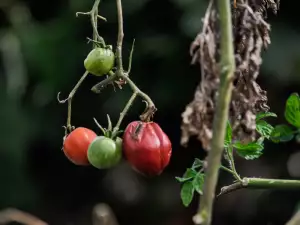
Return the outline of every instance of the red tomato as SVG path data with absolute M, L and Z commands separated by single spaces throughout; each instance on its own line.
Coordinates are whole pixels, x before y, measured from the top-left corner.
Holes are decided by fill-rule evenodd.
M 69 134 L 66 138 L 63 145 L 63 150 L 67 158 L 72 162 L 77 165 L 89 165 L 89 160 L 88 162 L 87 154 L 88 148 L 90 144 L 97 136 L 97 134 L 93 131 L 89 129 L 82 127 L 78 127 Z
M 168 137 L 156 122 L 149 122 L 147 123 L 139 121 L 135 121 L 130 123 L 127 127 L 124 132 L 123 141 L 123 148 L 124 154 L 126 158 L 130 163 L 134 169 L 143 174 L 150 176 L 159 175 L 169 163 L 172 151 L 172 146 L 170 141 Z

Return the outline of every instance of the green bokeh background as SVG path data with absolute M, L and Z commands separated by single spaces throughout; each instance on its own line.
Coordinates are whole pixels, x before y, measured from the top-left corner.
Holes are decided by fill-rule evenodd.
M 170 137 L 173 145 L 173 154 L 170 165 L 161 176 L 154 178 L 146 178 L 136 173 L 124 162 L 114 169 L 101 171 L 90 167 L 79 167 L 72 164 L 65 158 L 61 149 L 67 112 L 67 105 L 57 104 L 56 95 L 61 91 L 61 97 L 66 97 L 84 71 L 83 61 L 93 45 L 87 43 L 86 37 L 91 37 L 92 30 L 88 18 L 84 16 L 75 17 L 76 11 L 88 11 L 92 6 L 93 0 L 40 1 L 36 0 L 0 0 L 0 194 L 0 208 L 15 207 L 34 214 L 51 224 L 59 225 L 68 224 L 91 224 L 91 210 L 96 203 L 105 202 L 112 207 L 121 225 L 192 225 L 191 218 L 197 208 L 198 199 L 195 199 L 190 208 L 184 208 L 180 201 L 180 185 L 173 177 L 181 175 L 192 162 L 195 157 L 203 157 L 205 154 L 197 140 L 192 140 L 188 148 L 180 147 L 180 130 L 181 114 L 191 100 L 200 78 L 199 66 L 190 66 L 189 45 L 201 28 L 201 20 L 208 2 L 203 0 L 123 0 L 125 33 L 123 55 L 126 66 L 132 41 L 136 39 L 131 77 L 141 89 L 151 96 L 158 109 L 155 119 Z M 272 25 L 272 43 L 268 51 L 263 54 L 263 63 L 259 82 L 264 89 L 268 90 L 269 104 L 273 112 L 279 115 L 279 119 L 271 121 L 276 124 L 284 121 L 283 114 L 284 102 L 291 92 L 300 92 L 300 35 L 298 2 L 287 0 L 281 3 L 281 10 L 277 16 L 269 15 L 269 20 Z M 216 203 L 214 225 L 256 224 L 273 225 L 285 224 L 295 210 L 300 199 L 300 191 L 259 191 L 243 190 L 220 198 Z M 90 76 L 82 85 L 75 96 L 73 104 L 73 125 L 88 127 L 100 133 L 92 118 L 96 117 L 100 123 L 106 125 L 106 114 L 110 114 L 114 124 L 121 110 L 130 96 L 130 89 L 126 87 L 115 92 L 111 86 L 107 88 L 99 95 L 92 93 L 89 89 L 102 78 Z M 242 175 L 281 178 L 300 178 L 300 171 L 297 162 L 300 145 L 294 142 L 283 144 L 267 144 L 264 156 L 256 161 L 237 160 L 237 166 Z M 107 18 L 108 22 L 99 22 L 99 32 L 109 44 L 115 45 L 117 36 L 117 19 L 115 1 L 103 0 L 100 6 L 100 14 Z M 129 121 L 138 120 L 138 115 L 143 111 L 144 103 L 138 99 L 123 122 L 123 129 Z M 220 187 L 231 182 L 231 177 L 221 173 Z

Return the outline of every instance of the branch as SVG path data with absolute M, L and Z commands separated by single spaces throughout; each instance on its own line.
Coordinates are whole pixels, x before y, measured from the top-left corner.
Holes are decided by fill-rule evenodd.
M 13 222 L 15 222 L 27 225 L 48 225 L 47 223 L 32 215 L 28 213 L 26 213 L 17 209 L 11 208 L 10 208 L 0 211 L 0 224 L 7 224 Z
M 100 42 L 102 46 L 105 46 L 105 42 L 103 38 L 99 35 L 97 28 L 98 17 L 106 20 L 105 18 L 98 15 L 98 10 L 99 4 L 101 0 L 95 0 L 93 7 L 92 7 L 91 11 L 85 13 L 83 12 L 78 12 L 77 11 L 76 16 L 81 15 L 89 15 L 91 19 L 91 23 L 93 28 L 93 34 L 94 46 L 92 47 L 96 48 L 97 47 L 95 43 Z M 57 98 L 59 102 L 60 103 L 64 103 L 68 100 L 68 109 L 67 124 L 65 128 L 65 134 L 66 136 L 68 131 L 71 132 L 74 128 L 71 124 L 71 118 L 72 104 L 72 100 L 77 90 L 89 73 L 86 71 L 82 76 L 70 93 L 67 99 L 61 100 L 59 98 L 60 92 L 58 93 Z
M 299 189 L 300 187 L 300 180 L 291 180 L 275 179 L 255 178 L 244 178 L 240 181 L 232 184 L 228 186 L 226 186 L 222 188 L 220 193 L 219 193 L 218 197 L 225 194 L 244 188 L 257 189 Z
M 233 42 L 232 32 L 230 0 L 217 0 L 218 6 L 218 10 L 220 21 L 221 53 L 221 80 L 217 102 L 217 107 L 213 123 L 213 135 L 211 145 L 211 149 L 208 153 L 208 165 L 205 178 L 203 196 L 201 197 L 197 214 L 193 218 L 194 223 L 197 224 L 210 225 L 211 221 L 215 191 L 218 178 L 218 173 L 222 156 L 226 125 L 231 97 L 232 89 L 232 81 L 234 76 L 235 66 Z
M 121 0 L 116 0 L 117 6 L 118 24 L 118 35 L 116 51 L 116 55 L 117 69 L 123 72 L 122 54 L 122 47 L 124 34 L 123 29 L 123 20 L 122 5 Z
M 68 114 L 67 119 L 66 132 L 68 129 L 70 133 L 73 129 L 72 125 L 71 124 L 71 118 L 72 104 L 72 100 L 77 90 L 87 76 L 88 75 L 88 71 L 86 71 L 82 76 L 73 89 L 70 93 L 67 99 L 61 100 L 59 99 L 60 91 L 57 95 L 57 99 L 59 102 L 60 103 L 64 104 L 67 100 L 68 102 Z
M 118 23 L 118 35 L 116 51 L 116 64 L 117 69 L 115 73 L 109 77 L 93 86 L 91 90 L 96 93 L 100 93 L 100 92 L 106 85 L 119 79 L 123 80 L 128 83 L 133 92 L 132 97 L 128 101 L 124 109 L 120 114 L 119 120 L 113 130 L 113 135 L 118 131 L 122 121 L 127 113 L 136 97 L 139 96 L 143 98 L 146 102 L 147 106 L 145 112 L 139 117 L 143 121 L 149 121 L 157 110 L 153 102 L 149 96 L 138 88 L 133 81 L 129 78 L 129 74 L 131 70 L 132 57 L 134 48 L 134 44 L 135 40 L 133 42 L 132 47 L 130 52 L 128 70 L 126 73 L 123 68 L 122 53 L 122 48 L 124 35 L 123 26 L 123 19 L 122 4 L 121 0 L 116 0 L 117 7 Z

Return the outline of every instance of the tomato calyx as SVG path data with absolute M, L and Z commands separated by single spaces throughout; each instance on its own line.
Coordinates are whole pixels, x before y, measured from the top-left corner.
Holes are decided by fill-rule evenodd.
M 99 122 L 94 118 L 93 117 L 95 124 L 96 122 L 96 124 L 100 129 L 103 134 L 103 136 L 104 136 L 113 140 L 116 141 L 118 137 L 122 132 L 123 134 L 123 130 L 113 130 L 113 128 L 111 120 L 109 115 L 107 113 L 108 127 L 109 128 L 105 128 L 99 124 Z

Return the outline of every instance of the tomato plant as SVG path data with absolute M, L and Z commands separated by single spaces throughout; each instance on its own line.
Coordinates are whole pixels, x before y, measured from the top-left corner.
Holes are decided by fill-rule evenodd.
M 101 48 L 99 47 L 94 49 L 89 53 L 84 61 L 84 65 L 87 71 L 92 74 L 98 76 L 102 76 L 106 74 L 113 68 L 115 57 L 111 47 Z
M 170 141 L 168 137 L 157 123 L 153 122 L 147 122 L 135 121 L 130 123 L 127 127 L 124 132 L 123 141 L 123 150 L 126 158 L 130 163 L 134 169 L 145 175 L 151 176 L 155 175 L 159 175 L 169 163 L 172 151 L 172 146 Z
M 118 137 L 115 141 L 112 139 L 108 137 L 103 136 L 99 136 L 91 143 L 88 149 L 88 153 L 87 154 L 90 164 L 99 169 L 104 169 L 109 168 L 118 164 L 122 157 L 122 139 Z
M 72 162 L 77 165 L 89 165 L 89 162 L 87 156 L 88 147 L 97 136 L 97 134 L 93 131 L 87 128 L 82 127 L 78 127 L 69 134 L 64 141 L 63 145 L 63 149 L 64 153 L 68 159 Z

